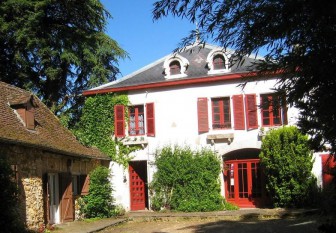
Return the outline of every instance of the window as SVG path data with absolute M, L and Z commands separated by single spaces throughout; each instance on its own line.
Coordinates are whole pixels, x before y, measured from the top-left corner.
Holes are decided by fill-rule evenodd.
M 226 51 L 221 50 L 223 49 L 217 48 L 219 49 L 213 49 L 207 56 L 206 63 L 207 61 L 208 70 L 209 68 L 208 74 L 218 74 L 230 72 L 230 67 L 229 63 L 231 55 L 230 52 Z
M 89 176 L 87 175 L 72 175 L 72 191 L 74 196 L 83 195 L 87 195 L 89 191 Z
M 187 76 L 187 70 L 189 65 L 189 61 L 185 58 L 179 55 L 179 54 L 175 54 L 166 58 L 163 65 L 164 70 L 165 78 L 169 79 L 178 78 L 182 78 Z
M 22 100 L 20 99 L 10 104 L 11 106 L 15 111 L 27 129 L 32 130 L 36 129 L 35 128 L 35 109 L 32 96 L 31 96 L 26 99 Z
M 258 118 L 257 113 L 256 94 L 248 94 L 244 95 L 232 95 L 232 107 L 231 104 L 231 98 L 229 97 L 214 98 L 211 100 L 212 108 L 212 129 L 229 129 L 233 128 L 236 130 L 252 130 L 258 128 Z M 198 98 L 197 106 L 198 122 L 198 129 L 199 133 L 204 133 L 209 131 L 208 122 L 208 106 L 206 97 L 201 97 L 203 98 Z M 232 119 L 231 119 L 231 110 L 232 112 Z
M 148 103 L 145 105 L 137 105 L 128 107 L 129 117 L 128 132 L 129 136 L 145 135 L 146 131 L 148 136 L 155 136 L 155 116 L 154 103 Z M 125 130 L 126 127 L 125 122 L 125 105 L 114 105 L 115 135 L 117 137 L 126 137 Z M 145 127 L 145 120 L 146 124 L 147 130 Z M 144 113 L 146 108 L 146 114 Z
M 230 104 L 230 100 L 229 96 L 224 98 L 220 98 L 212 99 L 212 128 L 215 129 L 226 129 L 231 128 L 231 119 Z
M 213 59 L 213 66 L 214 70 L 226 69 L 225 68 L 225 60 L 223 55 L 222 54 L 218 54 L 214 56 Z
M 286 118 L 287 120 L 285 109 L 285 107 L 283 107 L 282 99 L 279 95 L 275 94 L 264 94 L 266 95 L 261 95 L 261 108 L 262 122 L 262 126 L 276 126 L 286 124 Z
M 181 66 L 179 62 L 180 61 L 174 60 L 176 61 L 172 61 L 169 65 L 170 71 L 170 75 L 182 74 L 181 73 Z
M 145 133 L 144 113 L 144 107 L 143 105 L 139 105 L 137 106 L 131 106 L 129 109 L 129 135 L 131 136 L 140 135 L 144 135 Z

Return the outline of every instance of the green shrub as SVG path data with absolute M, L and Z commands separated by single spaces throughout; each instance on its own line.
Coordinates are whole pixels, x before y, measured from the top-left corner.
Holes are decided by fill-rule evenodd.
M 18 190 L 15 183 L 14 184 L 14 179 L 12 171 L 9 165 L 8 166 L 8 161 L 0 155 L 0 182 L 1 186 L 0 199 L 0 226 L 1 232 L 24 232 L 25 228 L 23 222 L 20 222 L 18 211 Z
M 308 137 L 301 134 L 297 128 L 293 126 L 289 126 L 271 130 L 262 141 L 261 153 L 260 156 L 262 165 L 265 169 L 266 179 L 266 186 L 275 207 L 301 207 L 311 204 L 309 202 L 317 189 L 316 186 L 316 179 L 312 174 L 313 159 L 312 154 L 308 145 Z
M 167 209 L 190 212 L 193 211 L 208 211 L 221 210 L 224 208 L 223 199 L 220 193 L 220 186 L 219 175 L 221 170 L 220 165 L 220 161 L 212 151 L 205 149 L 194 152 L 188 147 L 182 148 L 178 146 L 173 147 L 167 146 L 157 152 L 155 159 L 155 164 L 158 170 L 154 175 L 153 180 L 150 186 L 152 209 L 156 210 Z
M 85 203 L 84 208 L 85 218 L 94 218 L 99 217 L 97 218 L 111 217 L 113 214 L 113 205 L 112 188 L 109 179 L 110 175 L 110 171 L 107 167 L 99 166 L 93 170 L 90 174 L 90 179 L 89 194 L 83 198 Z

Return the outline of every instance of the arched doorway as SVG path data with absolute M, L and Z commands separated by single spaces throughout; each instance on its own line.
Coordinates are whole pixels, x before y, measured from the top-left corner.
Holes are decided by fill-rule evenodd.
M 225 188 L 225 197 L 227 201 L 236 205 L 242 208 L 251 207 L 266 207 L 269 203 L 269 198 L 266 191 L 265 182 L 265 178 L 262 167 L 260 165 L 259 155 L 260 151 L 259 149 L 240 149 L 228 153 L 223 156 L 224 163 L 224 167 L 223 171 Z

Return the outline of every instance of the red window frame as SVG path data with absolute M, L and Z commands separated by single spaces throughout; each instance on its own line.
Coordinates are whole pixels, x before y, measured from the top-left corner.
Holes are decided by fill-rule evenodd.
M 170 75 L 182 74 L 181 73 L 181 66 L 179 61 L 175 60 L 176 61 L 172 61 L 169 65 L 170 71 Z
M 129 117 L 128 132 L 130 136 L 146 135 L 145 134 L 145 120 L 144 109 L 144 105 L 138 105 L 134 106 L 130 106 L 128 110 L 129 110 Z M 134 122 L 132 122 L 132 119 L 134 119 Z M 134 127 L 131 126 L 135 125 L 134 126 Z
M 262 125 L 263 126 L 279 126 L 287 123 L 285 119 L 287 119 L 285 109 L 285 107 L 283 107 L 281 102 L 282 102 L 281 96 L 277 94 L 264 94 L 260 96 Z
M 230 97 L 224 97 L 222 98 L 217 98 L 211 99 L 212 107 L 212 128 L 215 129 L 230 129 L 232 128 L 231 119 L 231 114 Z
M 225 68 L 225 60 L 223 55 L 219 54 L 218 54 L 214 56 L 213 59 L 213 66 L 214 70 L 226 69 Z

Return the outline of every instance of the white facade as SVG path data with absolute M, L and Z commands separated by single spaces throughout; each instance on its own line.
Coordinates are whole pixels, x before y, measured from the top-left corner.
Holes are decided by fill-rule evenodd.
M 130 136 L 127 127 L 115 127 L 116 137 L 126 145 L 141 145 L 141 149 L 131 154 L 132 159 L 127 169 L 115 163 L 111 164 L 113 175 L 111 182 L 114 186 L 114 195 L 116 204 L 123 206 L 127 211 L 131 210 L 150 209 L 150 201 L 148 186 L 151 182 L 155 171 L 153 164 L 156 151 L 161 148 L 168 145 L 188 146 L 195 150 L 207 147 L 214 151 L 223 162 L 222 171 L 220 175 L 223 196 L 229 201 L 237 204 L 241 207 L 253 207 L 267 204 L 266 196 L 259 173 L 259 155 L 262 137 L 268 129 L 285 125 L 295 125 L 299 113 L 297 109 L 283 106 L 279 112 L 281 120 L 276 123 L 274 119 L 266 115 L 268 110 L 271 115 L 270 107 L 266 112 L 261 109 L 261 98 L 279 98 L 268 96 L 273 93 L 277 81 L 275 77 L 247 79 L 241 78 L 248 73 L 248 66 L 252 65 L 257 60 L 247 57 L 243 67 L 234 64 L 230 65 L 230 59 L 234 53 L 207 44 L 203 47 L 192 46 L 179 54 L 171 54 L 121 79 L 87 91 L 85 95 L 113 92 L 127 92 L 135 118 L 127 126 L 133 129 L 129 132 L 137 136 Z M 322 165 L 320 153 L 315 153 L 313 171 L 318 181 L 318 185 L 322 185 Z M 119 119 L 124 111 L 124 106 L 119 106 L 115 113 L 115 122 L 125 122 Z M 264 123 L 269 118 L 274 123 Z M 220 108 L 221 115 L 216 112 Z M 217 118 L 214 123 L 214 114 Z
M 209 123 L 210 129 L 208 133 L 199 134 L 198 130 L 197 105 L 197 99 L 205 96 L 208 100 L 208 112 L 211 113 L 211 98 L 224 97 L 230 97 L 232 107 L 232 95 L 256 94 L 257 104 L 260 105 L 260 94 L 272 93 L 276 83 L 276 79 L 250 82 L 243 89 L 238 85 L 240 80 L 230 82 L 214 83 L 192 86 L 141 90 L 141 91 L 128 91 L 129 99 L 132 105 L 144 105 L 147 103 L 154 103 L 155 109 L 155 137 L 139 136 L 128 137 L 130 141 L 134 141 L 137 137 L 136 143 L 143 144 L 143 150 L 136 151 L 132 154 L 134 161 L 140 160 L 147 161 L 147 183 L 151 182 L 155 168 L 151 165 L 154 160 L 154 155 L 156 150 L 167 145 L 187 145 L 193 148 L 198 149 L 205 147 L 210 148 L 217 153 L 220 157 L 231 151 L 247 148 L 253 148 L 260 149 L 261 145 L 260 129 L 262 124 L 260 112 L 258 109 L 258 129 L 248 130 L 234 130 L 234 124 L 231 129 L 221 130 L 211 129 L 212 119 L 209 113 Z M 116 163 L 111 166 L 113 173 L 112 185 L 115 185 L 114 190 L 114 195 L 117 204 L 122 205 L 126 210 L 130 210 L 130 189 L 128 169 L 124 169 Z M 319 154 L 315 154 L 315 163 L 313 171 L 317 177 L 320 185 L 321 183 L 321 162 Z M 219 142 L 207 140 L 207 137 L 214 135 L 224 135 L 233 135 L 232 141 Z M 287 113 L 289 125 L 295 125 L 297 120 L 298 112 L 295 108 L 289 108 Z M 221 176 L 223 197 L 225 194 L 224 189 L 223 176 Z M 233 111 L 231 111 L 231 119 L 233 119 Z

